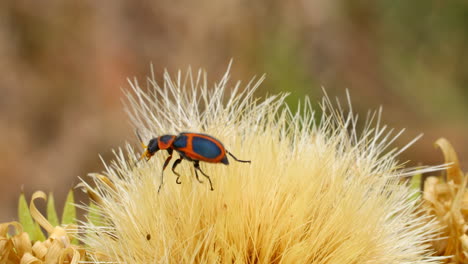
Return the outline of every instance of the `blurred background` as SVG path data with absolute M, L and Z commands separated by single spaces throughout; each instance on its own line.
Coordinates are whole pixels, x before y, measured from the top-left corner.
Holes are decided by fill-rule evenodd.
M 159 80 L 165 68 L 172 73 L 189 66 L 206 69 L 211 84 L 220 79 L 230 60 L 234 59 L 231 80 L 247 80 L 265 73 L 267 78 L 258 92 L 258 96 L 285 91 L 292 93 L 287 102 L 293 105 L 306 94 L 318 103 L 322 95 L 321 85 L 325 87 L 330 95 L 345 99 L 345 88 L 350 89 L 354 110 L 362 115 L 383 105 L 383 122 L 396 129 L 407 128 L 407 132 L 394 145 L 401 146 L 422 132 L 426 135 L 400 157 L 403 161 L 410 160 L 410 165 L 443 163 L 442 154 L 433 147 L 433 141 L 442 136 L 450 140 L 458 152 L 464 171 L 468 170 L 468 3 L 464 0 L 398 0 L 388 1 L 302 0 L 286 1 L 278 0 L 248 1 L 234 0 L 212 1 L 73 1 L 49 0 L 40 2 L 7 0 L 0 3 L 0 223 L 16 219 L 17 199 L 22 190 L 30 197 L 32 192 L 38 190 L 53 192 L 61 205 L 68 190 L 78 183 L 77 177 L 104 170 L 97 154 L 108 160 L 112 158 L 111 149 L 121 147 L 126 140 L 135 141 L 133 131 L 123 110 L 121 88 L 128 88 L 127 78 L 137 77 L 144 84 L 152 62 Z

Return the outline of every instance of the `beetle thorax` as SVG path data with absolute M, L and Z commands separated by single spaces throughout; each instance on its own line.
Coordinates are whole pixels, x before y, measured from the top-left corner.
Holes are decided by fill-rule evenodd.
M 158 137 L 158 143 L 159 149 L 167 149 L 172 147 L 172 143 L 173 143 L 176 136 L 172 135 L 165 135 Z

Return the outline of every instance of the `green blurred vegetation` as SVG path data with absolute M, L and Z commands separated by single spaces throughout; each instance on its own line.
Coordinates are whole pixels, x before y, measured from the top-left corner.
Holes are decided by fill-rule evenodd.
M 173 74 L 179 69 L 203 67 L 207 71 L 212 85 L 223 73 L 233 58 L 232 80 L 242 80 L 246 83 L 255 75 L 266 73 L 267 79 L 258 92 L 258 96 L 281 92 L 291 92 L 288 102 L 294 110 L 297 101 L 307 94 L 317 106 L 322 94 L 321 86 L 325 87 L 330 96 L 345 99 L 345 87 L 350 90 L 354 110 L 364 117 L 368 109 L 376 109 L 382 104 L 384 111 L 383 122 L 394 128 L 407 128 L 407 133 L 394 145 L 401 146 L 420 133 L 426 136 L 401 156 L 402 160 L 411 160 L 411 164 L 440 164 L 443 160 L 431 144 L 442 135 L 454 144 L 465 170 L 468 166 L 468 47 L 468 2 L 460 0 L 368 1 L 323 0 L 319 1 L 180 1 L 74 1 L 47 0 L 40 3 L 8 0 L 0 3 L 0 155 L 0 175 L 5 183 L 0 188 L 0 199 L 4 209 L 0 213 L 0 221 L 11 220 L 15 214 L 15 204 L 22 185 L 26 193 L 36 190 L 53 191 L 60 202 L 66 198 L 66 189 L 77 183 L 76 176 L 103 169 L 97 155 L 102 154 L 106 160 L 112 156 L 110 150 L 134 139 L 133 130 L 127 122 L 121 103 L 121 87 L 128 87 L 126 78 L 136 76 L 142 85 L 152 62 L 158 80 L 165 67 Z

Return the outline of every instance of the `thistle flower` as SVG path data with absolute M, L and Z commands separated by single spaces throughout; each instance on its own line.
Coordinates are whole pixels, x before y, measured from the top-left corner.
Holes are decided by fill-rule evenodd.
M 156 83 L 154 76 L 148 79 L 148 89 L 142 89 L 136 80 L 131 83 L 132 91 L 127 93 L 128 103 L 127 109 L 130 119 L 145 141 L 162 134 L 177 134 L 184 131 L 207 133 L 221 140 L 227 148 L 241 158 L 252 160 L 251 164 L 232 163 L 228 166 L 204 163 L 201 168 L 211 177 L 215 191 L 210 191 L 208 183 L 201 184 L 194 178 L 193 166 L 184 160 L 177 170 L 182 176 L 180 185 L 175 183 L 176 176 L 169 170 L 165 170 L 165 182 L 158 195 L 160 176 L 166 153 L 157 153 L 151 160 L 133 165 L 143 150 L 127 145 L 125 150 L 116 150 L 116 159 L 106 166 L 105 177 L 92 174 L 96 188 L 84 183 L 98 205 L 87 209 L 99 217 L 81 225 L 87 231 L 82 241 L 95 253 L 88 256 L 96 263 L 367 263 L 438 263 L 438 258 L 432 257 L 428 242 L 435 237 L 435 224 L 420 212 L 409 188 L 401 182 L 401 177 L 436 169 L 428 168 L 422 170 L 404 169 L 397 159 L 398 154 L 405 149 L 389 149 L 390 144 L 402 133 L 395 133 L 380 124 L 381 111 L 369 113 L 362 133 L 357 132 L 358 118 L 350 109 L 347 114 L 339 104 L 335 108 L 327 96 L 322 100 L 322 117 L 316 117 L 309 100 L 305 99 L 296 112 L 292 112 L 285 103 L 285 94 L 273 95 L 261 100 L 254 97 L 254 92 L 264 78 L 253 80 L 241 89 L 240 81 L 232 86 L 228 83 L 229 71 L 210 90 L 205 72 L 199 71 L 194 74 L 190 70 L 184 75 L 180 72 L 173 80 L 166 71 L 162 87 Z

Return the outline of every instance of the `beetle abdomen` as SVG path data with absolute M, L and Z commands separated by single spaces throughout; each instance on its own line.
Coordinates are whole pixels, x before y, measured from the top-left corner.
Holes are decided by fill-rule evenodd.
M 186 159 L 193 161 L 202 161 L 214 163 L 221 163 L 228 164 L 226 153 L 225 149 L 221 142 L 215 138 L 205 134 L 184 132 L 178 135 L 172 143 L 173 149 L 177 151 Z
M 208 159 L 215 159 L 219 157 L 223 152 L 218 145 L 211 140 L 207 139 L 203 137 L 196 136 L 192 136 L 192 148 L 195 153 Z

